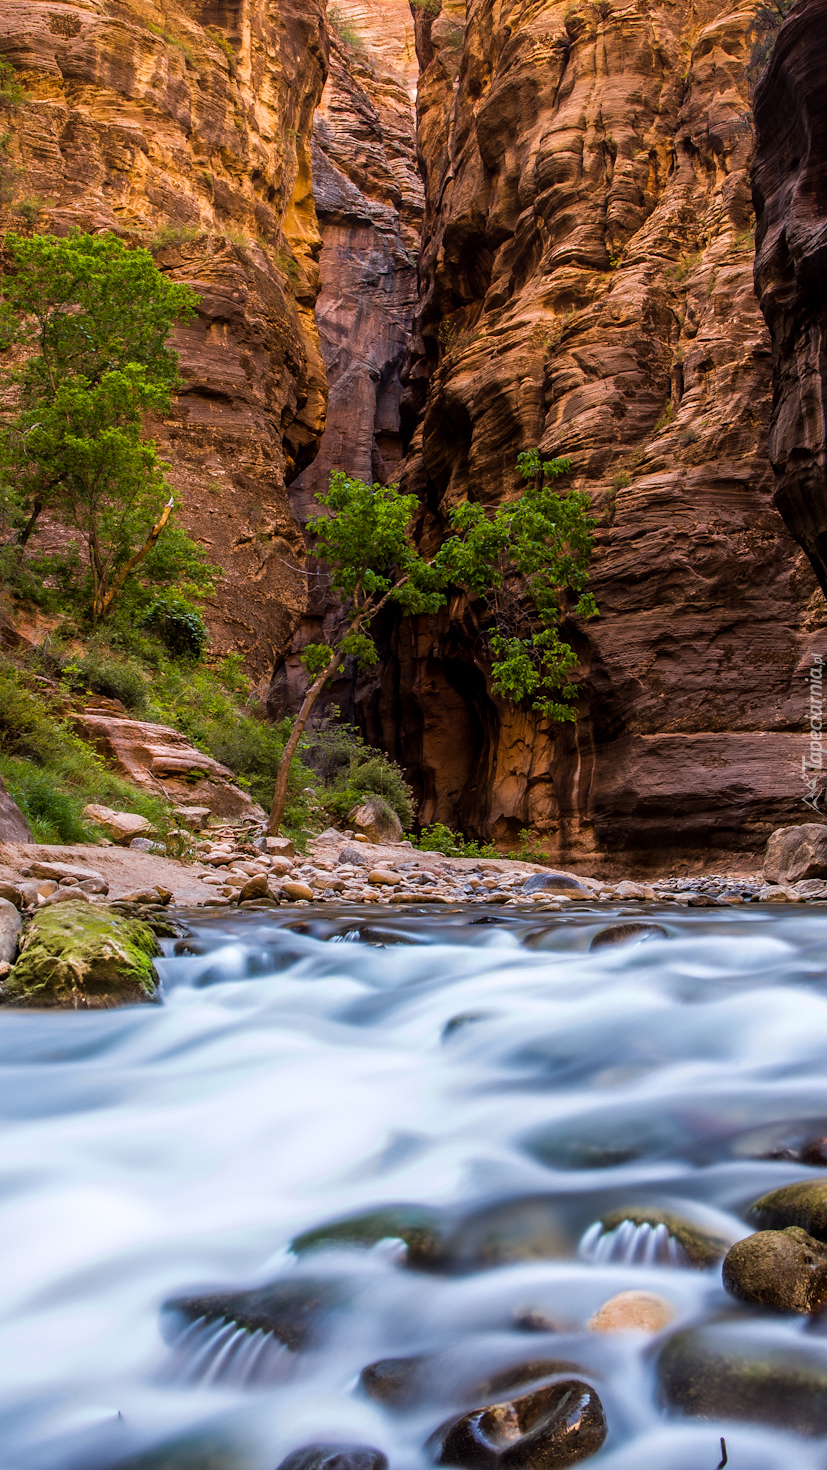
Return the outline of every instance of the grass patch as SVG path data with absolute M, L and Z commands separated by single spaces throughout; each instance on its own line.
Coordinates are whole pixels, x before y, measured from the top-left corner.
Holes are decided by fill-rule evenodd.
M 421 851 L 439 853 L 449 856 L 473 858 L 495 858 L 499 855 L 496 848 L 491 844 L 481 844 L 474 840 L 466 840 L 462 835 L 454 832 L 444 824 L 437 822 L 423 829 L 417 845 Z

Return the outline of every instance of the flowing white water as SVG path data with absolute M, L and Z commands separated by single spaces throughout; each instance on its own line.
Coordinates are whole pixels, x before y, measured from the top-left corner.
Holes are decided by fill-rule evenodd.
M 101 1470 L 191 1436 L 201 1458 L 139 1463 L 213 1470 L 274 1470 L 286 1453 L 312 1440 L 361 1441 L 384 1450 L 394 1470 L 424 1470 L 426 1439 L 445 1418 L 474 1406 L 474 1385 L 515 1363 L 547 1357 L 576 1363 L 600 1393 L 610 1426 L 600 1470 L 715 1470 L 724 1433 L 732 1470 L 826 1470 L 827 1444 L 753 1424 L 683 1419 L 660 1406 L 654 1366 L 660 1339 L 587 1332 L 588 1318 L 614 1293 L 639 1286 L 671 1301 L 678 1326 L 721 1317 L 792 1351 L 806 1339 L 804 1322 L 741 1309 L 722 1292 L 719 1268 L 692 1271 L 664 1225 L 595 1228 L 601 1216 L 643 1203 L 702 1219 L 734 1239 L 746 1233 L 745 1209 L 766 1188 L 827 1173 L 769 1157 L 792 1139 L 827 1135 L 827 910 L 755 908 L 656 912 L 666 936 L 590 951 L 590 941 L 622 912 L 571 910 L 564 915 L 318 911 L 193 918 L 193 943 L 166 944 L 164 1005 L 97 1014 L 0 1013 L 0 1470 Z M 442 1209 L 451 1246 L 449 1270 L 407 1270 L 399 1242 L 292 1255 L 294 1235 L 352 1212 L 402 1203 Z M 305 1351 L 294 1353 L 260 1328 L 245 1332 L 235 1320 L 175 1317 L 170 1301 L 259 1288 L 275 1280 L 334 1289 L 338 1301 Z M 391 1414 L 358 1390 L 360 1370 L 379 1359 L 417 1354 L 431 1360 L 430 1390 L 405 1414 Z M 805 1340 L 827 1365 L 827 1337 Z

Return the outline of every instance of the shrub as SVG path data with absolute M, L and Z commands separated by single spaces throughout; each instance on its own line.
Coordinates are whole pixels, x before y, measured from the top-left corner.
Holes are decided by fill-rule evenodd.
M 80 692 L 89 690 L 105 697 L 119 700 L 130 710 L 137 712 L 143 711 L 147 703 L 147 686 L 141 669 L 135 661 L 118 657 L 93 645 L 86 654 L 63 665 L 61 669 L 61 683 L 69 690 Z
M 448 856 L 477 857 L 497 857 L 497 851 L 493 844 L 480 844 L 474 840 L 466 841 L 462 835 L 455 833 L 443 823 L 437 822 L 423 829 L 417 846 L 423 851 L 438 852 Z
M 413 822 L 414 810 L 411 791 L 399 766 L 383 752 L 368 746 L 353 727 L 345 724 L 337 724 L 325 729 L 306 732 L 301 750 L 304 761 L 321 778 L 326 790 L 319 795 L 322 806 L 335 819 L 345 821 L 350 810 L 368 794 L 380 796 L 406 829 Z
M 183 600 L 172 597 L 160 597 L 155 599 L 142 621 L 142 626 L 153 632 L 172 655 L 197 661 L 202 655 L 208 642 L 208 633 L 202 617 L 197 610 Z
M 11 795 L 26 817 L 36 841 L 46 843 L 81 843 L 89 840 L 91 829 L 83 820 L 82 813 L 84 802 L 82 798 L 72 797 L 58 787 L 52 772 L 25 760 L 13 761 L 0 757 L 0 768 Z

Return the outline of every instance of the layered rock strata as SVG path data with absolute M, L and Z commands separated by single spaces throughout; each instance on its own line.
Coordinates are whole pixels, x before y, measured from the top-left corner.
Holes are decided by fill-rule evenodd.
M 159 266 L 199 291 L 199 318 L 176 334 L 185 385 L 169 421 L 155 429 L 172 462 L 172 482 L 184 493 L 183 521 L 225 575 L 209 614 L 216 652 L 240 651 L 253 675 L 262 676 L 290 639 L 304 608 L 303 541 L 287 501 L 286 484 L 313 457 L 324 425 L 326 388 L 314 317 L 320 242 L 312 195 L 310 132 L 327 70 L 324 0 L 183 0 L 157 7 L 151 0 L 88 0 L 56 4 L 7 2 L 0 7 L 0 53 L 15 69 L 28 94 L 21 105 L 3 110 L 11 139 L 2 167 L 7 226 L 34 219 L 39 230 L 109 230 L 152 249 Z
M 770 404 L 770 343 L 752 288 L 753 226 L 749 179 L 752 139 L 748 70 L 753 7 L 710 0 L 690 5 L 541 0 L 530 7 L 477 0 L 416 8 L 420 62 L 418 137 L 427 193 L 421 284 L 406 407 L 410 448 L 404 485 L 422 499 L 422 544 L 444 533 L 447 509 L 466 496 L 493 505 L 517 492 L 516 455 L 532 445 L 573 460 L 572 484 L 588 490 L 600 520 L 592 583 L 602 617 L 565 628 L 580 658 L 578 725 L 550 731 L 525 710 L 506 707 L 492 695 L 485 651 L 484 610 L 458 601 L 438 620 L 389 628 L 382 680 L 365 688 L 360 710 L 368 738 L 382 740 L 405 765 L 421 799 L 421 817 L 506 839 L 526 825 L 542 833 L 553 861 L 594 860 L 604 871 L 754 860 L 771 830 L 799 813 L 809 649 L 823 647 L 823 602 L 810 569 L 774 508 L 766 446 Z
M 823 590 L 827 591 L 827 396 L 824 378 L 824 328 L 827 315 L 827 285 L 823 271 L 827 246 L 827 77 L 823 63 L 827 46 L 827 3 L 823 0 L 799 0 L 781 29 L 770 62 L 758 85 L 755 98 L 756 154 L 753 175 L 757 223 L 755 283 L 772 337 L 775 398 L 770 433 L 770 452 L 777 479 L 776 503 L 790 530 L 809 557 Z
M 316 311 L 329 386 L 328 418 L 318 457 L 291 485 L 291 505 L 302 524 L 318 509 L 314 496 L 328 487 L 331 470 L 342 469 L 369 482 L 391 483 L 398 475 L 402 451 L 400 422 L 401 370 L 408 347 L 417 296 L 417 257 L 423 209 L 423 191 L 416 164 L 414 101 L 417 68 L 413 24 L 407 0 L 345 0 L 331 11 L 330 75 L 314 125 L 313 186 L 322 239 L 320 261 L 322 288 Z M 275 715 L 298 706 L 307 683 L 298 655 L 307 642 L 330 635 L 340 610 L 321 567 L 311 561 L 307 567 L 308 597 L 306 614 L 287 659 L 279 667 L 268 704 Z M 349 677 L 326 696 L 353 713 Z

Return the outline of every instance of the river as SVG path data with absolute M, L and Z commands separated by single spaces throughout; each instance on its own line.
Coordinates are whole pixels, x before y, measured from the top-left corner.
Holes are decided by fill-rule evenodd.
M 791 1138 L 827 1131 L 827 908 L 759 905 L 695 910 L 640 904 L 552 913 L 500 910 L 313 909 L 190 916 L 192 939 L 165 941 L 163 1004 L 102 1013 L 0 1012 L 0 1297 L 0 1470 L 99 1470 L 124 1463 L 195 1470 L 274 1470 L 288 1452 L 311 1441 L 361 1441 L 385 1452 L 392 1470 L 423 1470 L 425 1440 L 443 1420 L 474 1405 L 474 1385 L 526 1359 L 566 1359 L 599 1389 L 610 1433 L 593 1463 L 602 1470 L 716 1470 L 724 1434 L 731 1470 L 825 1470 L 827 1444 L 755 1423 L 687 1418 L 663 1408 L 657 1381 L 657 1336 L 587 1331 L 587 1320 L 615 1293 L 640 1287 L 665 1297 L 680 1325 L 716 1321 L 794 1354 L 805 1340 L 827 1368 L 827 1344 L 798 1319 L 753 1312 L 725 1297 L 718 1267 L 690 1269 L 649 1235 L 598 1240 L 601 1215 L 643 1202 L 689 1216 L 734 1241 L 748 1232 L 745 1209 L 764 1190 L 819 1173 L 776 1156 Z M 301 1352 L 170 1311 L 170 1304 L 201 1293 L 245 1291 L 277 1280 L 328 1291 L 333 1305 Z M 430 1208 L 448 1245 L 433 1269 L 412 1269 L 397 1238 L 293 1254 L 295 1236 L 343 1216 L 400 1204 Z M 425 1386 L 403 1413 L 366 1397 L 358 1375 L 377 1359 L 422 1356 Z M 659 927 L 619 944 L 592 944 L 610 925 L 647 922 Z

